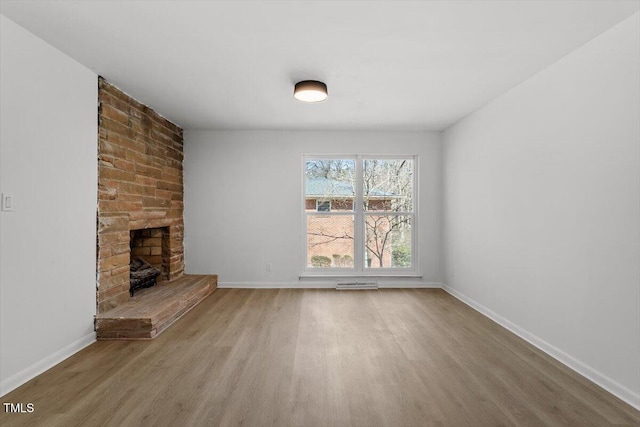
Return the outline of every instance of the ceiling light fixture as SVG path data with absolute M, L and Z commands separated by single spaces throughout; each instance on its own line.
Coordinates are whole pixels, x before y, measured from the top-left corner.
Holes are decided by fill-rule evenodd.
M 295 98 L 300 101 L 310 103 L 321 102 L 327 99 L 328 96 L 327 87 L 325 83 L 319 81 L 309 80 L 301 81 L 295 84 L 294 93 Z

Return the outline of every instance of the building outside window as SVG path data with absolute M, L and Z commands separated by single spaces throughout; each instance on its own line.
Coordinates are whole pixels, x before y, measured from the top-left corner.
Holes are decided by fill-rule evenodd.
M 317 209 L 315 209 L 319 212 L 330 212 L 331 210 L 331 201 L 329 200 L 317 200 L 317 205 L 316 203 Z

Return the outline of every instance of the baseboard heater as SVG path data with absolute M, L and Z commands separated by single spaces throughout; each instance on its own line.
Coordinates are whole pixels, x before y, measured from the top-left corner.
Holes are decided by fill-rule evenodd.
M 336 285 L 336 290 L 365 290 L 378 289 L 378 282 L 337 282 Z

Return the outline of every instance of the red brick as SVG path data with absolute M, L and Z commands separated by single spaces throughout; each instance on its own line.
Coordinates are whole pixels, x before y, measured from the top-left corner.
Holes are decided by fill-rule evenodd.
M 114 168 L 115 167 L 99 167 L 99 173 L 101 177 L 107 179 L 111 179 L 121 181 L 133 182 L 136 177 L 134 173 Z
M 122 254 L 114 255 L 108 257 L 104 259 L 98 259 L 98 271 L 108 271 L 118 267 L 120 267 L 130 262 L 129 257 L 129 253 Z
M 100 189 L 99 188 L 98 195 L 99 200 L 115 200 L 117 197 L 117 190 L 114 188 L 105 187 Z
M 99 245 L 110 245 L 129 242 L 128 229 L 127 226 L 127 231 L 109 232 L 101 233 L 98 235 L 98 239 Z
M 181 176 L 170 175 L 163 172 L 161 178 L 163 181 L 182 185 L 183 180 Z
M 104 212 L 115 212 L 126 213 L 128 214 L 133 211 L 141 211 L 143 208 L 142 204 L 138 202 L 129 202 L 114 200 L 100 200 L 98 204 L 99 209 Z
M 131 255 L 132 257 L 136 256 L 140 256 L 151 255 L 151 248 L 149 247 L 134 247 L 136 248 L 132 248 Z
M 146 208 L 153 207 L 164 208 L 168 208 L 170 205 L 170 200 L 154 197 L 144 197 L 142 201 L 143 201 L 143 206 Z
M 125 283 L 114 286 L 102 289 L 102 287 L 98 290 L 98 295 L 101 300 L 109 299 L 114 297 L 125 292 L 125 286 L 128 290 L 129 283 Z M 128 282 L 128 278 L 127 281 Z
M 183 210 L 181 209 L 169 209 L 166 214 L 168 218 L 181 218 L 183 215 Z
M 167 190 L 164 190 L 156 189 L 156 197 L 163 198 L 161 199 L 173 200 L 172 197 L 175 193 L 171 191 Z
M 153 159 L 146 155 L 146 154 L 130 150 L 127 150 L 124 155 L 125 158 L 136 163 L 136 165 L 149 165 L 153 164 Z
M 133 162 L 118 158 L 119 159 L 114 159 L 113 163 L 115 167 L 121 170 L 131 172 L 135 172 L 135 163 Z
M 135 182 L 144 185 L 152 187 L 155 189 L 156 185 L 157 185 L 158 179 L 146 176 L 140 175 L 136 175 L 135 180 Z
M 102 234 L 103 233 L 118 231 L 128 230 L 128 224 L 129 220 L 128 216 L 117 216 L 115 217 L 100 217 L 98 221 L 98 232 Z
M 102 103 L 100 106 L 100 113 L 103 118 L 108 118 L 115 121 L 123 124 L 127 127 L 129 120 L 129 116 L 127 113 L 120 111 L 113 106 L 108 103 Z
M 99 143 L 99 149 L 100 155 L 110 155 L 118 158 L 122 158 L 126 156 L 127 150 L 121 146 L 105 140 L 101 140 Z
M 171 182 L 162 181 L 158 181 L 157 188 L 163 190 L 168 190 L 176 192 L 182 192 L 183 188 L 182 184 L 170 183 Z
M 136 164 L 136 173 L 149 177 L 160 179 L 162 175 L 162 169 L 140 164 Z
M 108 132 L 110 136 L 114 133 L 118 134 L 125 137 L 130 138 L 135 134 L 132 129 L 126 125 L 116 121 L 112 120 L 107 117 L 101 117 L 100 122 L 100 126 L 104 127 Z
M 123 254 L 124 253 L 129 253 L 130 249 L 130 247 L 128 243 L 121 243 L 119 244 L 111 245 L 111 250 L 113 255 Z
M 128 270 L 126 274 L 112 275 L 110 277 L 104 278 L 99 281 L 99 290 L 106 291 L 106 290 L 121 287 L 129 284 L 129 275 Z
M 114 276 L 124 275 L 128 278 L 129 277 L 130 269 L 130 265 L 128 264 L 120 267 L 114 268 L 116 269 L 111 270 L 111 275 Z

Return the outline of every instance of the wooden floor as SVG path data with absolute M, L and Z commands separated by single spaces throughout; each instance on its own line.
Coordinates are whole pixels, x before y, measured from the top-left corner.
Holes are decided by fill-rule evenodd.
M 372 291 L 219 289 L 153 341 L 99 341 L 1 399 L 5 402 L 33 403 L 36 411 L 30 414 L 0 414 L 0 425 L 7 426 L 441 426 L 579 426 L 640 425 L 640 413 L 440 290 L 388 290 Z

